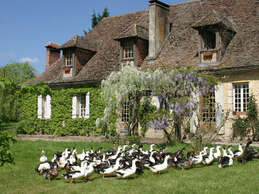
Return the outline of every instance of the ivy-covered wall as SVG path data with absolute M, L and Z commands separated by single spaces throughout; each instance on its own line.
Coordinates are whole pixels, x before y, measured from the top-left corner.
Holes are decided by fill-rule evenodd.
M 100 93 L 100 88 L 94 87 L 90 88 L 72 88 L 57 90 L 50 90 L 51 100 L 51 119 L 47 120 L 37 119 L 37 102 L 39 94 L 35 93 L 27 92 L 21 96 L 20 119 L 24 124 L 23 127 L 22 132 L 28 134 L 41 134 L 66 135 L 92 135 L 99 134 L 101 131 L 96 128 L 96 119 L 103 116 L 104 108 L 104 104 L 101 98 Z M 90 92 L 90 119 L 84 119 L 80 118 L 72 119 L 72 98 L 74 94 L 83 93 L 87 93 Z

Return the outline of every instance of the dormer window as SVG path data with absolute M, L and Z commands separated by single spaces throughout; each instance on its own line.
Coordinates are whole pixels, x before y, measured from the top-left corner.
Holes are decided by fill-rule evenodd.
M 67 68 L 72 67 L 73 67 L 73 53 L 71 49 L 67 49 L 65 50 L 64 51 L 64 55 L 65 63 L 65 67 L 69 67 Z
M 201 42 L 200 47 L 199 55 L 200 57 L 200 64 L 203 65 L 210 65 L 215 64 L 215 65 L 219 64 L 220 61 L 224 55 L 226 49 L 236 33 L 235 26 L 232 21 L 231 21 L 227 18 L 223 16 L 219 13 L 213 10 L 212 12 L 211 12 L 193 25 L 192 27 L 199 32 Z
M 129 59 L 133 59 L 134 57 L 134 49 L 133 51 L 134 46 L 133 41 L 124 41 L 122 44 L 122 59 L 126 60 Z
M 212 28 L 207 27 L 209 28 L 202 30 L 200 30 L 201 47 L 200 54 L 200 58 L 201 64 L 208 64 L 215 63 L 219 62 L 219 58 L 220 52 L 219 53 L 220 44 L 220 40 L 219 33 L 217 30 L 217 29 L 210 27 Z
M 202 43 L 202 49 L 205 50 L 215 49 L 216 47 L 216 34 L 215 32 L 205 31 L 201 33 Z

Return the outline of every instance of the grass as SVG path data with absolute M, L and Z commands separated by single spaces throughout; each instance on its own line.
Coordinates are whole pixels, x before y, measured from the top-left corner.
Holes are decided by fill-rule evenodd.
M 148 170 L 144 170 L 144 174 L 127 179 L 121 179 L 114 177 L 110 177 L 103 180 L 100 175 L 94 174 L 90 177 L 92 181 L 86 182 L 82 180 L 77 180 L 76 183 L 70 184 L 60 175 L 57 180 L 54 180 L 50 183 L 41 176 L 37 175 L 34 170 L 38 163 L 42 148 L 46 151 L 48 157 L 50 160 L 54 152 L 64 150 L 65 147 L 76 147 L 80 154 L 83 147 L 89 148 L 92 147 L 96 149 L 100 146 L 108 149 L 113 145 L 109 143 L 64 142 L 24 141 L 19 141 L 11 147 L 15 157 L 15 165 L 0 167 L 0 189 L 1 193 L 62 193 L 114 193 L 118 194 L 122 193 L 126 194 L 135 193 L 217 193 L 247 193 L 258 193 L 259 177 L 259 160 L 254 160 L 243 165 L 235 162 L 233 167 L 219 169 L 216 164 L 208 167 L 198 166 L 195 168 L 183 171 L 175 168 L 170 168 L 160 175 L 154 174 Z M 169 151 L 177 150 L 185 145 L 169 146 Z

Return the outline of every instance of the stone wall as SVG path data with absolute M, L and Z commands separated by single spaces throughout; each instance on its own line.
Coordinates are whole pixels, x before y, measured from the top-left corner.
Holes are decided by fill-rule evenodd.
M 223 81 L 224 85 L 224 102 L 225 112 L 229 110 L 230 111 L 230 115 L 228 120 L 225 126 L 225 130 L 224 139 L 229 141 L 232 137 L 233 133 L 232 127 L 233 121 L 232 119 L 238 117 L 235 115 L 233 115 L 233 106 L 234 108 L 233 99 L 233 84 L 238 83 L 249 83 L 249 95 L 254 95 L 257 101 L 258 104 L 259 102 L 259 71 L 249 71 L 251 72 L 236 73 L 228 74 L 221 77 Z

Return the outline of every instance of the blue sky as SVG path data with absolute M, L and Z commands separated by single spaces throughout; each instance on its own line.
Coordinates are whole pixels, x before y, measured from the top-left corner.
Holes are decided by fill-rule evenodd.
M 15 62 L 22 62 L 29 61 L 34 68 L 40 73 L 44 71 L 45 67 L 45 46 L 50 40 L 60 44 L 67 42 L 74 34 L 83 35 L 83 30 L 89 30 L 91 26 L 91 16 L 94 10 L 97 13 L 101 13 L 105 7 L 107 7 L 111 16 L 119 15 L 131 12 L 147 9 L 149 0 L 77 0 L 1 0 L 0 5 L 0 66 Z M 164 2 L 170 4 L 186 0 L 161 0 Z

